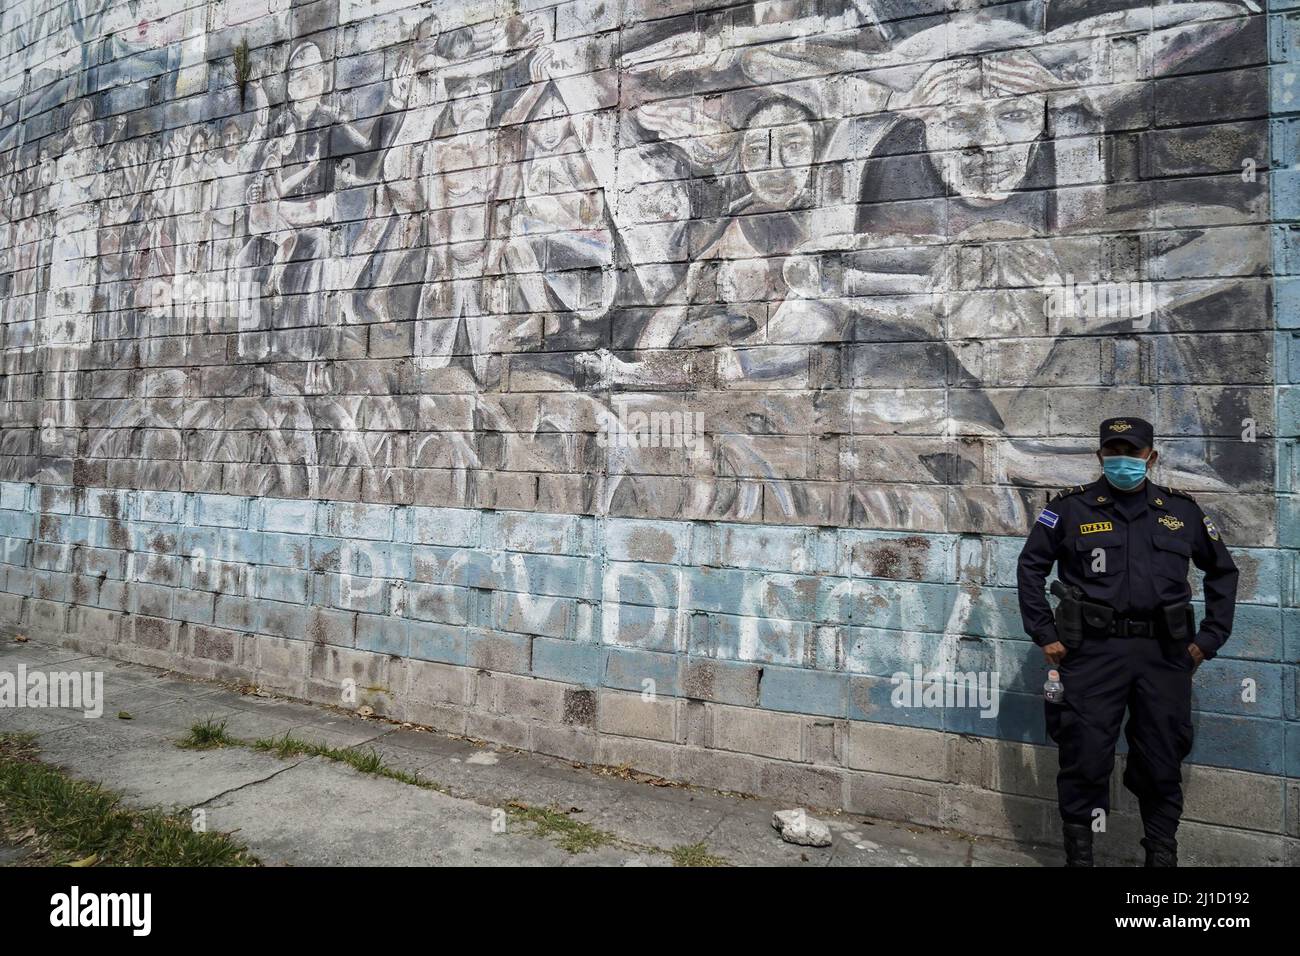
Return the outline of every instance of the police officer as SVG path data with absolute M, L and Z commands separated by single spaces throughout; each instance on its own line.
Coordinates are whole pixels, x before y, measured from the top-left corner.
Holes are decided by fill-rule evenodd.
M 1180 766 L 1192 747 L 1191 674 L 1204 661 L 1214 657 L 1231 633 L 1239 573 L 1214 523 L 1185 492 L 1156 485 L 1147 476 L 1157 460 L 1151 424 L 1135 417 L 1119 417 L 1102 421 L 1098 456 L 1104 475 L 1093 483 L 1057 491 L 1036 520 L 1018 561 L 1019 600 L 1025 630 L 1060 674 L 1065 699 L 1045 702 L 1047 730 L 1059 749 L 1058 798 L 1062 819 L 1067 866 L 1092 866 L 1092 824 L 1097 810 L 1109 814 L 1109 784 L 1121 721 L 1128 710 L 1125 730 L 1129 751 L 1123 783 L 1139 799 L 1147 866 L 1177 866 L 1176 833 L 1183 806 Z M 1205 615 L 1198 629 L 1189 602 L 1188 559 L 1204 572 Z M 1054 564 L 1059 582 L 1052 589 L 1061 598 L 1054 615 L 1044 587 Z

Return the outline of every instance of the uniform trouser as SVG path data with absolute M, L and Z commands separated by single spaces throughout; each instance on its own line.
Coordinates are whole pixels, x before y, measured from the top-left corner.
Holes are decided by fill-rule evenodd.
M 1126 709 L 1130 715 L 1125 729 L 1129 750 L 1123 783 L 1138 799 L 1146 837 L 1168 843 L 1174 841 L 1183 805 L 1180 766 L 1192 747 L 1191 690 L 1193 664 L 1185 642 L 1140 638 L 1105 637 L 1085 639 L 1081 646 L 1069 652 L 1058 668 L 1065 691 L 1063 703 L 1045 702 L 1048 734 L 1059 747 L 1058 803 L 1064 822 L 1091 824 L 1098 809 L 1109 815 L 1109 786 L 1120 725 Z

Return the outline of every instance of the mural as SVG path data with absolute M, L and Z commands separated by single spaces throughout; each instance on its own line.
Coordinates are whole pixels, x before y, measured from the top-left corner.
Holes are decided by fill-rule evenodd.
M 1171 440 L 1162 479 L 1204 491 L 1271 489 L 1271 444 L 1243 447 L 1238 433 L 1271 406 L 1266 45 L 1262 9 L 1251 1 L 1142 4 L 1110 0 L 941 6 L 886 0 L 783 0 L 620 22 L 616 4 L 574 3 L 517 14 L 475 4 L 227 4 L 206 16 L 177 4 L 86 0 L 64 5 L 10 4 L 0 20 L 0 310 L 3 330 L 3 479 L 401 503 L 901 529 L 1021 533 L 1036 489 L 1086 478 L 1095 421 L 1111 410 L 1145 412 Z M 643 439 L 654 420 L 700 423 L 687 442 Z M 247 76 L 234 63 L 240 43 L 249 43 Z

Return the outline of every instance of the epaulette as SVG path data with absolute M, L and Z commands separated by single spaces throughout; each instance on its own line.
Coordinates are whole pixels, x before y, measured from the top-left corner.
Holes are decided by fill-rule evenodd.
M 1063 488 L 1049 494 L 1048 499 L 1049 503 L 1056 500 L 1085 491 L 1086 485 L 1079 485 Z
M 1182 497 L 1194 503 L 1195 501 L 1191 494 L 1186 491 L 1170 486 L 1156 486 L 1161 488 L 1169 494 Z

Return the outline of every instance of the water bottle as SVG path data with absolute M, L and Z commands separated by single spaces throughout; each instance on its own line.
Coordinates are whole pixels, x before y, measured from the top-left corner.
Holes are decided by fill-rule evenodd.
M 1053 669 L 1048 672 L 1047 679 L 1043 687 L 1044 695 L 1045 700 L 1051 703 L 1063 703 L 1065 696 L 1064 687 L 1057 670 Z

